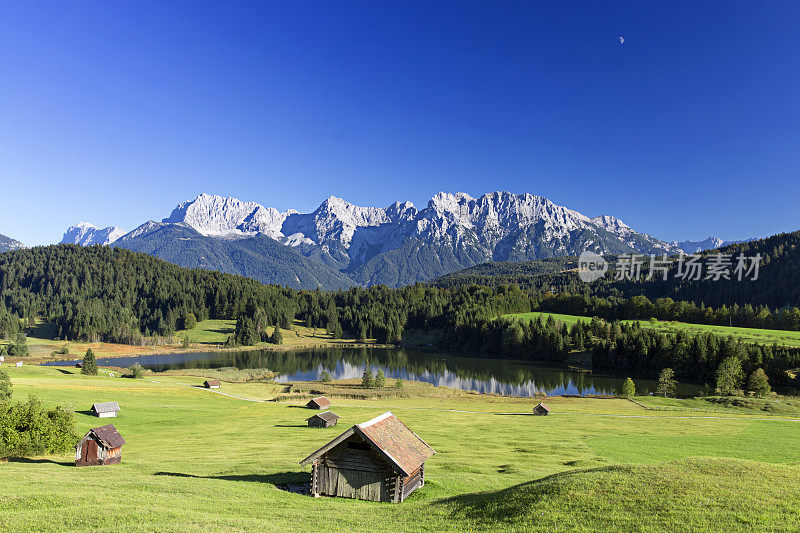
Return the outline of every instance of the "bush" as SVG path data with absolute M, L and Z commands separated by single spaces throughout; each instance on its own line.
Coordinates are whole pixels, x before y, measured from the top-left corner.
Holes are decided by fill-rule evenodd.
M 83 363 L 81 373 L 87 375 L 98 375 L 98 368 L 94 354 L 91 348 L 87 349 L 87 350 L 83 359 Z
M 386 378 L 384 373 L 382 369 L 379 369 L 376 376 L 375 375 L 374 383 L 374 387 L 378 388 L 382 388 L 385 386 Z
M 137 362 L 128 367 L 127 377 L 130 377 L 134 379 L 141 379 L 143 376 L 144 370 L 142 366 Z
M 0 369 L 0 402 L 4 402 L 10 399 L 12 394 L 12 385 L 8 373 L 4 369 Z
M 332 381 L 332 379 L 329 373 L 328 372 L 323 370 L 320 375 L 319 377 L 319 381 L 327 383 Z
M 59 406 L 52 410 L 47 411 L 43 409 L 41 402 L 36 398 L 31 398 L 26 402 L 0 404 L 0 457 L 22 457 L 65 452 L 73 447 L 77 438 L 75 432 L 74 413 Z
M 403 388 L 403 383 L 402 379 L 398 378 L 397 379 L 395 384 L 395 388 L 399 391 L 401 391 Z

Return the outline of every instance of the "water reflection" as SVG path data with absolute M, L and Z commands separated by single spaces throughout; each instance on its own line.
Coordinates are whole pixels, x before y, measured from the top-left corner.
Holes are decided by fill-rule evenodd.
M 554 368 L 537 364 L 476 357 L 466 357 L 404 349 L 364 348 L 322 348 L 285 351 L 268 351 L 264 350 L 215 353 L 195 353 L 154 355 L 129 358 L 114 358 L 98 359 L 98 365 L 127 367 L 135 362 L 155 371 L 183 368 L 211 368 L 228 367 L 269 369 L 277 373 L 279 382 L 316 380 L 322 371 L 327 371 L 333 379 L 361 378 L 364 366 L 367 361 L 375 374 L 381 368 L 389 380 L 399 378 L 430 383 L 434 385 L 478 392 L 527 397 L 540 393 L 551 395 L 576 394 L 611 394 L 616 391 L 624 378 Z M 636 379 L 637 392 L 644 393 L 654 391 L 656 384 L 653 380 Z M 695 386 L 684 384 L 679 387 L 680 394 L 698 393 L 699 389 Z M 54 362 L 49 364 L 74 364 L 74 362 Z

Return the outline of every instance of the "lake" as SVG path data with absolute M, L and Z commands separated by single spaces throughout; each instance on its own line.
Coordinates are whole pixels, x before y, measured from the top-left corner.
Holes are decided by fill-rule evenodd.
M 278 374 L 276 380 L 280 382 L 317 380 L 322 371 L 327 371 L 334 380 L 361 377 L 365 363 L 369 362 L 374 373 L 381 369 L 389 380 L 399 378 L 424 382 L 457 389 L 514 396 L 529 397 L 541 392 L 550 395 L 577 395 L 612 394 L 617 391 L 625 377 L 575 371 L 543 364 L 478 357 L 467 357 L 436 352 L 396 348 L 341 348 L 337 347 L 278 351 L 264 350 L 162 354 L 120 358 L 101 358 L 97 360 L 99 366 L 127 367 L 136 362 L 153 371 L 189 368 L 214 368 L 227 367 L 268 369 Z M 656 381 L 635 378 L 637 393 L 655 392 Z M 697 394 L 700 390 L 699 385 L 681 384 L 678 388 L 678 394 Z M 74 364 L 75 360 L 48 362 L 47 365 L 65 366 Z

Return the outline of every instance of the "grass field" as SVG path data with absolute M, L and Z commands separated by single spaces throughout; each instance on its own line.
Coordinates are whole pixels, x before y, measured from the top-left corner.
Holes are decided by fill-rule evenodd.
M 9 369 L 17 400 L 34 393 L 48 404 L 67 403 L 82 412 L 94 402 L 116 400 L 123 407 L 119 418 L 112 420 L 127 441 L 122 464 L 110 467 L 74 468 L 69 455 L 10 461 L 0 465 L 0 530 L 171 530 L 369 531 L 477 530 L 532 531 L 797 530 L 800 526 L 800 423 L 743 409 L 741 415 L 706 417 L 648 410 L 625 400 L 550 398 L 551 417 L 510 415 L 530 412 L 535 400 L 493 397 L 406 385 L 409 397 L 357 399 L 334 398 L 334 410 L 343 417 L 335 429 L 307 429 L 303 422 L 310 412 L 291 402 L 250 402 L 197 388 L 204 378 L 197 376 L 153 374 L 150 381 L 85 376 L 60 368 L 27 366 Z M 305 483 L 310 475 L 297 461 L 353 424 L 364 421 L 390 409 L 439 452 L 426 465 L 426 486 L 400 505 L 322 497 L 317 499 L 281 489 L 284 485 Z M 244 397 L 269 397 L 277 387 L 268 383 L 223 384 L 221 392 Z M 79 412 L 76 416 L 80 432 L 105 422 Z
M 675 333 L 681 330 L 691 334 L 706 333 L 711 333 L 723 336 L 741 337 L 743 341 L 770 345 L 776 342 L 780 345 L 800 347 L 800 331 L 790 331 L 734 327 L 710 325 L 692 324 L 678 322 L 642 320 L 638 321 L 643 328 L 653 328 L 664 332 Z M 589 322 L 591 318 L 580 316 L 541 312 L 523 313 L 502 315 L 501 318 L 517 318 L 525 320 L 533 320 L 540 315 L 544 321 L 549 316 L 570 326 L 579 321 Z M 635 321 L 625 320 L 629 323 Z

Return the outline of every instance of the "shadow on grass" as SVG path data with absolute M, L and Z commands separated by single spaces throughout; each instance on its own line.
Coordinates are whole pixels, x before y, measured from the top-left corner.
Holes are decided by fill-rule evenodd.
M 38 464 L 53 464 L 61 466 L 75 466 L 74 460 L 73 462 L 57 461 L 49 459 L 36 459 L 21 457 L 10 457 L 6 459 L 10 463 Z
M 289 424 L 277 424 L 273 426 L 275 427 L 286 428 L 303 428 L 308 427 L 307 424 L 293 424 L 295 425 Z
M 157 476 L 166 476 L 199 479 L 215 479 L 229 481 L 240 481 L 258 483 L 264 483 L 273 485 L 278 489 L 300 494 L 310 494 L 309 488 L 311 477 L 310 473 L 304 472 L 287 472 L 272 474 L 214 475 L 202 476 L 193 474 L 174 472 L 165 472 L 164 471 L 153 474 Z
M 81 415 L 90 416 L 94 418 L 98 418 L 97 417 L 93 410 L 76 410 L 75 413 Z
M 541 501 L 554 498 L 569 498 L 569 489 L 577 479 L 586 474 L 598 472 L 628 471 L 631 467 L 617 466 L 601 467 L 575 470 L 553 474 L 533 481 L 523 483 L 499 490 L 465 494 L 438 500 L 434 504 L 450 507 L 454 518 L 462 517 L 489 522 L 516 522 L 526 517 Z
M 60 373 L 68 375 L 72 375 L 74 373 L 60 368 L 55 369 Z

